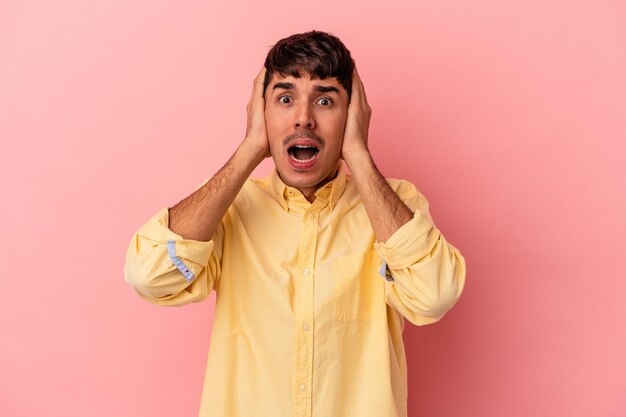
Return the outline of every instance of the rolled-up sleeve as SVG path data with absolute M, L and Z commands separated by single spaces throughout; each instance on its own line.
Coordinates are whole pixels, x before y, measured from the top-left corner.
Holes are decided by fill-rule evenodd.
M 390 183 L 400 197 L 414 213 L 413 218 L 401 227 L 385 242 L 374 242 L 374 248 L 383 261 L 381 271 L 385 284 L 385 291 L 387 303 L 415 325 L 425 325 L 438 321 L 455 305 L 462 293 L 465 281 L 466 271 L 465 259 L 458 250 L 447 241 L 435 225 L 430 215 L 426 198 L 410 182 L 391 179 Z
M 151 218 L 133 235 L 126 254 L 124 273 L 126 282 L 131 285 L 139 296 L 152 303 L 165 306 L 177 306 L 205 300 L 209 296 L 212 289 L 218 290 L 220 271 L 220 257 L 223 234 L 223 223 L 221 223 L 212 239 L 207 242 L 185 239 L 168 228 L 169 208 L 163 208 Z

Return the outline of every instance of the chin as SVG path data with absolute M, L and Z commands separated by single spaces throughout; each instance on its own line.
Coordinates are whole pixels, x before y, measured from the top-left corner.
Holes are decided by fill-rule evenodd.
M 328 167 L 315 167 L 319 169 L 297 171 L 288 163 L 283 166 L 275 164 L 280 177 L 285 184 L 292 187 L 300 189 L 307 189 L 316 188 L 326 183 L 328 178 L 333 176 L 336 172 L 339 161 Z

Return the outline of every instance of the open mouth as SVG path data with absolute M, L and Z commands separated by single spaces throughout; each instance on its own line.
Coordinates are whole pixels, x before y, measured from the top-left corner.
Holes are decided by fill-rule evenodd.
M 294 145 L 288 148 L 288 153 L 291 159 L 295 161 L 300 163 L 304 163 L 309 162 L 316 158 L 319 153 L 319 148 L 314 146 L 304 145 Z

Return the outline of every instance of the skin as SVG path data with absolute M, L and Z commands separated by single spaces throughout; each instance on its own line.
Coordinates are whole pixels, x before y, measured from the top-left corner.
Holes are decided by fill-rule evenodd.
M 226 164 L 205 184 L 189 196 L 169 209 L 169 228 L 184 238 L 207 242 L 215 232 L 221 219 L 243 185 L 256 166 L 264 159 L 271 156 L 282 179 L 285 183 L 299 189 L 310 202 L 314 201 L 316 190 L 334 178 L 340 158 L 344 159 L 360 194 L 377 240 L 385 241 L 397 230 L 411 219 L 413 214 L 393 191 L 376 167 L 367 146 L 371 109 L 367 101 L 363 84 L 356 69 L 353 74 L 352 97 L 349 103 L 347 92 L 334 78 L 314 80 L 306 74 L 301 78 L 273 76 L 264 95 L 263 86 L 266 71 L 264 67 L 253 82 L 252 94 L 247 106 L 247 126 L 245 138 Z M 289 165 L 285 139 L 295 137 L 307 130 L 323 141 L 318 161 L 310 170 L 296 171 Z M 319 86 L 336 87 L 337 91 L 318 91 Z M 281 87 L 275 88 L 280 83 L 290 83 L 288 88 Z M 325 99 L 332 101 L 330 105 Z
M 315 191 L 336 176 L 338 162 L 341 155 L 343 137 L 348 111 L 348 94 L 335 78 L 314 81 L 308 74 L 298 79 L 292 76 L 284 77 L 275 73 L 269 83 L 264 97 L 265 105 L 264 110 L 268 141 L 271 154 L 280 177 L 287 184 L 299 189 L 309 201 L 313 201 Z M 320 148 L 317 161 L 311 169 L 299 171 L 290 165 L 287 150 L 294 140 L 289 140 L 285 143 L 286 139 L 300 137 L 307 131 L 320 139 L 323 144 Z

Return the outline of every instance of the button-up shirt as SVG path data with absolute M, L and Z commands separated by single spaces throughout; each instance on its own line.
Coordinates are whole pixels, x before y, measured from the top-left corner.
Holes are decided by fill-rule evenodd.
M 447 242 L 432 220 L 425 197 L 410 182 L 388 178 L 388 183 L 415 215 L 384 243 L 376 240 L 361 198 L 351 177 L 342 163 L 337 176 L 317 191 L 311 204 L 300 191 L 283 183 L 276 171 L 261 179 L 248 179 L 227 211 L 211 240 L 205 242 L 186 239 L 168 229 L 168 208 L 161 209 L 133 235 L 126 257 L 125 279 L 143 299 L 158 305 L 175 306 L 205 300 L 215 289 L 216 304 L 200 411 L 200 417 L 404 417 L 407 413 L 407 367 L 403 341 L 404 319 L 418 326 L 437 322 L 456 303 L 463 289 L 466 271 L 465 260 L 457 249 Z

